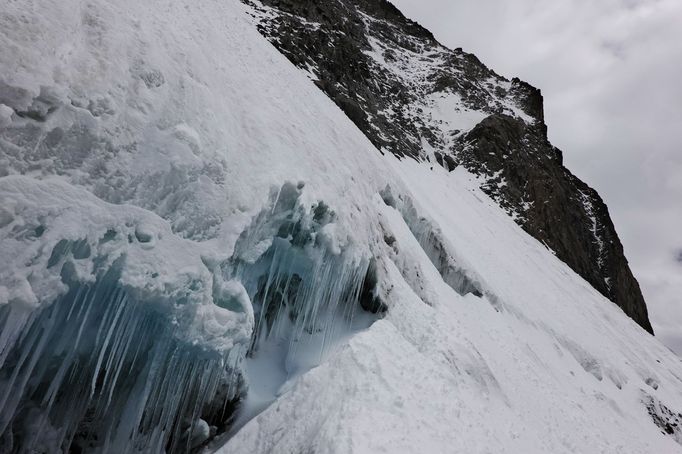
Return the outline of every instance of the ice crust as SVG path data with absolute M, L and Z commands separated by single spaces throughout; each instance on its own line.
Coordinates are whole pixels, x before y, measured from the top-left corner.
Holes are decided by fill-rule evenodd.
M 200 449 L 229 453 L 304 452 L 334 453 L 367 452 L 680 452 L 682 448 L 651 419 L 682 411 L 682 366 L 677 358 L 524 232 L 479 190 L 477 180 L 463 171 L 381 155 L 333 103 L 258 34 L 239 1 L 134 2 L 21 0 L 0 6 L 0 266 L 0 451 L 91 452 L 187 452 Z

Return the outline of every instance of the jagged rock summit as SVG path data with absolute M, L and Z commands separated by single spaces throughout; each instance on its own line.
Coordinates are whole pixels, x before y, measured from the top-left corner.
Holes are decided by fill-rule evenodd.
M 451 50 L 440 44 L 430 32 L 405 16 L 387 0 L 340 0 L 336 1 L 284 0 L 244 0 L 252 8 L 260 32 L 293 63 L 305 72 L 346 114 L 380 151 L 439 164 L 450 170 L 460 165 L 482 178 L 482 189 L 495 200 L 530 234 L 551 249 L 562 260 L 645 329 L 653 333 L 642 292 L 631 271 L 606 206 L 598 193 L 571 173 L 562 163 L 562 152 L 548 142 L 541 91 L 518 79 L 508 80 L 488 68 L 473 55 L 459 49 Z

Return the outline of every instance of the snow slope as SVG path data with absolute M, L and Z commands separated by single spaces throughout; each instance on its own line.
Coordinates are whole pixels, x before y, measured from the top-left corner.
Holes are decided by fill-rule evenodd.
M 381 258 L 390 287 L 385 291 L 390 308 L 385 317 L 341 347 L 321 365 L 302 377 L 270 407 L 240 430 L 219 453 L 253 452 L 505 452 L 608 453 L 679 452 L 682 448 L 653 424 L 644 404 L 652 397 L 675 409 L 682 405 L 680 359 L 646 333 L 526 233 L 481 192 L 470 174 L 429 168 L 412 161 L 399 162 L 386 157 L 387 166 L 395 172 L 396 186 L 410 189 L 394 196 L 398 209 L 385 205 L 381 198 L 374 198 L 385 234 L 394 240 Z M 470 293 L 462 297 L 445 283 L 416 238 L 425 237 L 418 227 L 410 231 L 411 217 L 403 206 L 408 199 L 482 291 L 483 298 Z
M 188 451 L 205 443 L 225 421 L 225 409 L 241 399 L 232 428 L 205 448 L 222 452 L 682 452 L 676 427 L 664 435 L 649 413 L 663 420 L 667 409 L 682 410 L 682 367 L 675 357 L 522 230 L 480 191 L 470 174 L 380 155 L 338 108 L 256 32 L 242 5 L 235 1 L 173 2 L 20 0 L 0 6 L 0 288 L 0 450 L 55 452 L 72 444 L 88 451 L 133 452 Z

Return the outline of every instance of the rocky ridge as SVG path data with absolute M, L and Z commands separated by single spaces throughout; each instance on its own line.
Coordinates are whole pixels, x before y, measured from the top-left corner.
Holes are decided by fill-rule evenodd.
M 296 66 L 307 73 L 312 81 L 334 101 L 381 152 L 440 165 L 451 170 L 460 165 L 479 176 L 483 190 L 511 215 L 522 228 L 549 248 L 563 261 L 646 330 L 653 332 L 640 288 L 630 269 L 606 205 L 598 194 L 563 166 L 562 152 L 549 142 L 543 112 L 543 99 L 541 91 L 516 78 L 509 80 L 489 69 L 474 56 L 459 48 L 452 50 L 440 44 L 429 31 L 406 17 L 387 0 L 339 0 L 328 2 L 309 0 L 244 0 L 259 31 Z

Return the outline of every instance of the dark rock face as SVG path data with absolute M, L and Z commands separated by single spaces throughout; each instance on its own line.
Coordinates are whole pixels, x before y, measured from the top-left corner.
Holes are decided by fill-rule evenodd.
M 562 164 L 562 153 L 548 142 L 544 125 L 540 124 L 529 125 L 518 119 L 503 115 L 490 115 L 459 139 L 460 147 L 459 159 L 470 171 L 487 177 L 483 189 L 511 214 L 526 231 L 554 251 L 557 256 L 591 284 L 597 290 L 620 306 L 626 313 L 648 331 L 653 332 L 648 318 L 646 305 L 637 282 L 630 269 L 606 206 L 597 192 L 573 175 Z
M 630 270 L 606 206 L 597 193 L 563 167 L 561 151 L 548 143 L 541 91 L 516 78 L 508 81 L 483 65 L 474 55 L 441 46 L 429 31 L 405 17 L 386 0 L 242 0 L 250 7 L 258 30 L 296 66 L 307 72 L 312 81 L 334 101 L 381 152 L 437 163 L 450 170 L 459 165 L 484 178 L 483 189 L 529 233 L 544 244 L 599 291 L 617 304 L 647 331 L 652 332 L 645 303 L 637 282 Z
M 648 412 L 656 426 L 658 426 L 662 434 L 672 437 L 677 443 L 682 444 L 682 413 L 678 413 L 672 410 L 659 401 L 657 398 L 645 394 L 643 400 Z
M 267 0 L 260 2 L 245 1 L 252 9 L 259 30 L 295 65 L 309 72 L 311 78 L 349 117 L 382 152 L 388 151 L 399 156 L 420 157 L 424 147 L 423 140 L 439 149 L 448 148 L 453 134 L 460 132 L 455 128 L 442 126 L 439 112 L 432 112 L 435 99 L 449 97 L 458 99 L 461 112 L 470 110 L 484 114 L 503 113 L 514 115 L 514 110 L 523 111 L 521 104 L 527 104 L 529 117 L 537 101 L 532 98 L 540 93 L 525 83 L 507 81 L 485 67 L 475 56 L 441 46 L 427 30 L 405 17 L 389 2 L 378 0 L 335 1 L 293 0 Z

